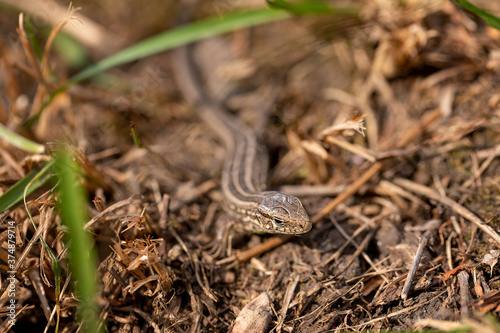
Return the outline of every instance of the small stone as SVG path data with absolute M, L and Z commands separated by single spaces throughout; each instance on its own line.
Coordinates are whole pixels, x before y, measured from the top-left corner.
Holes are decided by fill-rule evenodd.
M 265 332 L 271 320 L 272 312 L 270 305 L 270 300 L 268 294 L 264 292 L 254 299 L 243 308 L 236 319 L 231 333 L 258 333 Z

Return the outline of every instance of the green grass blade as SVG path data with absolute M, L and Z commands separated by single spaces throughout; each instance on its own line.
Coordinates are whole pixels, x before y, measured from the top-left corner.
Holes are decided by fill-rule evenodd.
M 140 139 L 139 139 L 137 131 L 135 129 L 135 125 L 133 121 L 130 121 L 130 125 L 132 137 L 133 137 L 134 143 L 138 148 L 143 148 L 143 146 Z
M 17 204 L 23 200 L 23 195 L 27 186 L 34 180 L 36 180 L 28 187 L 27 195 L 31 194 L 34 191 L 40 187 L 47 182 L 51 175 L 50 171 L 53 166 L 53 161 L 51 161 L 38 168 L 33 170 L 20 180 L 1 196 L 0 197 L 0 213 L 5 211 L 13 207 Z
M 308 0 L 295 2 L 291 2 L 284 0 L 266 0 L 267 4 L 272 8 L 278 9 L 282 9 L 290 12 L 296 15 L 308 15 L 337 14 L 358 17 L 359 15 L 359 8 L 353 7 L 334 7 L 325 1 L 315 0 Z
M 64 92 L 66 89 L 66 87 L 62 87 L 64 88 L 60 88 L 51 94 L 48 98 L 43 104 L 37 113 L 26 121 L 26 122 L 22 124 L 21 128 L 21 132 L 27 130 L 38 121 L 42 113 L 52 102 L 55 97 L 60 93 Z
M 485 22 L 485 23 L 498 30 L 500 30 L 500 18 L 483 9 L 476 6 L 465 0 L 450 0 L 453 2 L 472 12 L 482 18 Z
M 79 318 L 84 322 L 83 329 L 84 332 L 98 332 L 98 309 L 95 299 L 97 292 L 97 257 L 93 240 L 87 232 L 83 230 L 84 224 L 88 221 L 87 212 L 87 200 L 85 192 L 79 181 L 79 176 L 81 172 L 76 162 L 73 161 L 72 156 L 66 149 L 60 149 L 56 155 L 56 164 L 57 176 L 59 180 L 58 193 L 59 198 L 58 203 L 59 213 L 62 221 L 69 229 L 69 235 L 71 244 L 69 248 L 69 255 L 70 259 L 69 263 L 73 278 L 76 282 L 76 288 L 80 299 Z
M 45 149 L 43 145 L 37 143 L 27 139 L 3 126 L 5 125 L 0 124 L 0 137 L 14 146 L 28 152 L 33 153 L 43 153 Z
M 80 69 L 90 64 L 90 57 L 86 48 L 75 39 L 71 36 L 63 32 L 61 32 L 55 37 L 53 45 L 53 50 L 57 52 L 72 68 Z
M 25 25 L 25 29 L 31 45 L 36 56 L 39 60 L 41 60 L 43 55 L 43 49 L 36 38 L 37 34 L 35 31 L 35 28 L 32 23 L 29 15 L 26 15 L 24 19 Z
M 292 16 L 291 12 L 275 9 L 259 9 L 250 11 L 229 14 L 223 17 L 211 18 L 191 23 L 159 34 L 149 38 L 119 52 L 105 59 L 75 75 L 69 80 L 69 84 L 73 84 L 89 78 L 95 75 L 103 72 L 112 67 L 116 66 L 177 47 L 186 44 L 204 39 L 213 36 L 245 28 L 288 18 Z
M 303 14 L 330 14 L 334 12 L 333 8 L 328 4 L 324 2 L 316 1 L 303 1 L 295 3 L 291 3 L 287 1 L 283 0 L 267 0 L 268 5 L 273 8 L 277 8 L 286 10 L 294 14 L 302 15 Z
M 36 232 L 37 229 L 34 220 L 30 211 L 27 205 L 27 197 L 31 187 L 41 180 L 44 176 L 50 177 L 51 173 L 49 172 L 52 168 L 55 162 L 51 161 L 50 163 L 45 164 L 41 170 L 35 176 L 25 187 L 23 193 L 23 199 L 25 208 L 28 215 L 32 223 L 33 227 Z M 39 239 L 45 248 L 48 254 L 51 259 L 55 279 L 56 291 L 56 297 L 58 300 L 60 293 L 60 281 L 61 283 L 60 274 L 60 263 L 59 261 L 43 238 L 40 235 Z M 58 326 L 56 326 L 56 333 L 58 330 Z
M 87 68 L 70 78 L 66 85 L 57 90 L 51 95 L 49 100 L 36 115 L 23 125 L 24 130 L 28 128 L 37 120 L 43 109 L 56 95 L 65 90 L 69 86 L 87 79 L 102 73 L 111 68 L 186 44 L 190 43 L 221 34 L 233 31 L 289 18 L 293 16 L 293 11 L 274 8 L 275 9 L 260 9 L 228 14 L 224 16 L 202 20 L 184 25 L 159 34 L 133 45 Z M 325 7 L 317 4 L 313 5 L 313 1 L 305 1 L 298 10 L 299 13 L 325 13 Z M 358 15 L 358 10 L 354 8 L 345 8 L 343 9 L 335 9 L 334 13 L 350 15 Z M 328 13 L 332 12 L 330 7 L 328 7 Z M 316 10 L 311 9 L 315 6 Z

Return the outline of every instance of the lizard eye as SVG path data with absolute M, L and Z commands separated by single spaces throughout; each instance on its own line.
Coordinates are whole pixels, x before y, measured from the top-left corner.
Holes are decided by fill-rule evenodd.
M 275 218 L 274 216 L 273 221 L 277 226 L 281 226 L 280 227 L 285 225 L 285 221 L 283 219 L 276 217 Z

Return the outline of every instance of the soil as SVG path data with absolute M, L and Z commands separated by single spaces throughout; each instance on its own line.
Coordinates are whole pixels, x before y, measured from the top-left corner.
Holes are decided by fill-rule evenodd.
M 39 110 L 41 81 L 16 37 L 18 10 L 0 6 L 0 48 L 1 124 L 51 149 L 61 140 L 71 146 L 86 173 L 81 180 L 88 192 L 89 229 L 98 252 L 99 320 L 108 332 L 222 332 L 231 330 L 242 309 L 260 295 L 259 302 L 252 303 L 244 323 L 269 322 L 264 328 L 250 325 L 255 332 L 402 331 L 430 328 L 441 330 L 462 329 L 477 332 L 498 331 L 500 281 L 498 269 L 500 218 L 500 32 L 449 1 L 359 1 L 343 5 L 360 7 L 359 18 L 337 15 L 315 15 L 292 18 L 208 39 L 195 45 L 195 56 L 212 97 L 222 101 L 257 133 L 269 156 L 269 187 L 299 196 L 315 224 L 307 235 L 289 237 L 231 232 L 231 246 L 221 247 L 220 233 L 230 221 L 225 215 L 219 183 L 225 148 L 215 132 L 205 125 L 184 99 L 173 74 L 174 59 L 166 52 L 114 68 L 94 79 L 75 85 L 52 100 L 29 130 L 21 131 L 22 124 Z M 18 318 L 12 332 L 38 332 L 57 323 L 46 318 L 56 305 L 52 261 L 38 241 L 23 204 L 1 214 L 3 222 L 14 221 L 19 239 L 18 304 Z M 92 19 L 125 46 L 172 28 L 177 4 L 154 0 L 146 9 L 137 2 L 90 1 L 76 14 Z M 54 188 L 49 184 L 28 197 L 28 206 L 38 227 L 46 227 L 42 237 L 60 259 L 63 282 L 71 282 L 71 263 L 67 256 L 66 226 L 61 225 Z M 2 194 L 50 154 L 29 154 L 3 140 L 0 149 L 0 190 Z M 54 48 L 49 55 L 46 92 L 52 91 L 79 70 Z M 70 283 L 60 297 L 59 330 L 66 332 L 78 330 L 78 297 Z M 197 11 L 197 19 L 263 5 L 241 0 L 204 3 Z M 88 62 L 114 52 L 111 43 L 87 46 Z M 500 15 L 497 4 L 479 0 L 474 3 Z M 143 147 L 135 146 L 131 136 L 131 121 Z M 8 269 L 2 255 L 0 267 L 4 278 Z M 7 229 L 0 225 L 5 253 Z M 408 279 L 411 264 L 416 265 L 415 275 Z M 40 25 L 39 43 L 46 44 Z M 234 326 L 234 332 L 251 331 Z

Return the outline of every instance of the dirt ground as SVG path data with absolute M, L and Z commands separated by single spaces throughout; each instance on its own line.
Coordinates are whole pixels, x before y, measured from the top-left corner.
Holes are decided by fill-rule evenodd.
M 269 187 L 299 196 L 314 222 L 311 232 L 296 238 L 233 232 L 231 246 L 215 257 L 213 249 L 220 249 L 219 233 L 225 220 L 219 183 L 225 151 L 223 144 L 183 98 L 171 70 L 175 65 L 168 51 L 112 70 L 95 80 L 84 82 L 57 96 L 23 135 L 50 148 L 55 142 L 66 141 L 84 156 L 81 161 L 88 173 L 84 180 L 89 199 L 89 227 L 99 253 L 99 291 L 100 319 L 108 332 L 224 332 L 232 329 L 236 317 L 249 302 L 264 293 L 264 301 L 253 308 L 257 324 L 271 318 L 265 332 L 386 331 L 464 328 L 478 333 L 499 330 L 500 298 L 499 252 L 500 239 L 500 32 L 448 1 L 375 1 L 346 3 L 360 8 L 359 18 L 331 15 L 298 17 L 198 42 L 194 52 L 210 91 L 258 133 L 270 156 Z M 87 46 L 89 59 L 97 60 L 119 48 L 170 28 L 175 17 L 176 2 L 152 1 L 147 7 L 129 0 L 73 3 L 83 8 L 76 15 L 92 19 L 116 42 Z M 15 131 L 37 110 L 40 82 L 30 74 L 30 64 L 15 37 L 19 10 L 0 5 L 0 85 L 1 89 L 0 122 Z M 18 275 L 20 314 L 14 332 L 42 332 L 55 305 L 52 266 L 38 241 L 27 254 Z M 29 197 L 29 206 L 37 223 L 47 223 L 43 238 L 62 259 L 62 277 L 66 283 L 70 272 L 65 256 L 64 227 L 53 209 L 55 198 L 49 185 Z M 31 161 L 37 158 L 3 141 L 0 147 L 0 191 L 4 192 L 26 173 Z M 262 1 L 223 1 L 205 2 L 198 11 L 198 18 L 264 5 Z M 61 300 L 60 331 L 76 331 L 77 297 L 68 286 Z M 2 221 L 15 220 L 24 248 L 35 234 L 22 205 L 2 213 Z M 78 71 L 53 51 L 49 60 L 54 87 Z M 474 2 L 499 16 L 500 6 L 490 1 Z M 129 133 L 131 121 L 145 148 L 136 147 Z M 415 275 L 408 279 L 409 271 L 417 256 Z

